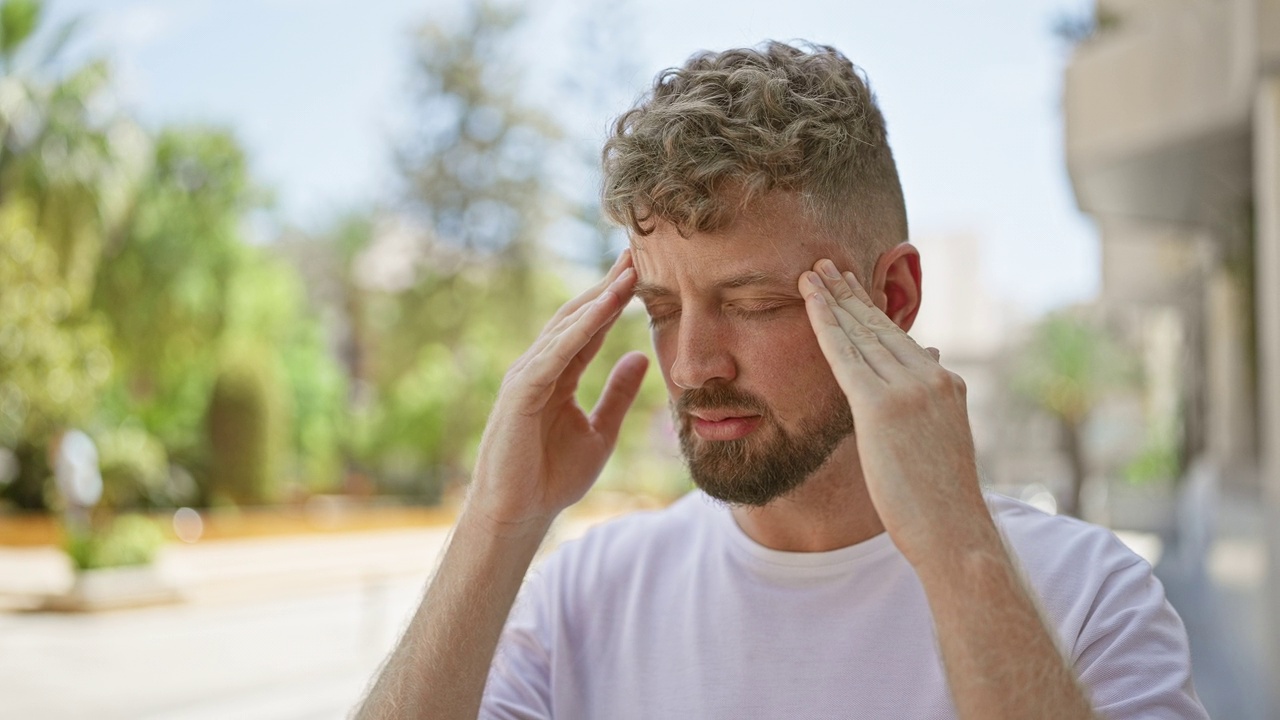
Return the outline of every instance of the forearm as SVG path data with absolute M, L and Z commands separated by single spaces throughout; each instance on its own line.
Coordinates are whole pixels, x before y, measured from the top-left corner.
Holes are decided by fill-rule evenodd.
M 1078 720 L 1095 717 L 1086 696 L 1056 644 L 1018 571 L 993 526 L 989 538 L 961 550 L 956 548 L 945 560 L 917 570 L 929 601 L 951 693 L 960 718 L 991 720 L 1003 718 L 1046 718 Z
M 489 668 L 503 628 L 525 574 L 550 523 L 510 532 L 495 532 L 493 527 L 464 512 L 456 527 L 441 565 L 408 627 L 355 715 L 357 719 L 394 718 L 472 719 L 477 717 Z

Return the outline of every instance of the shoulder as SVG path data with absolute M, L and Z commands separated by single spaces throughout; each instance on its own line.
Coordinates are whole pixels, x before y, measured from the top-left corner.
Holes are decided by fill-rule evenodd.
M 1099 582 L 1113 572 L 1133 567 L 1150 572 L 1150 565 L 1121 541 L 1111 530 L 1068 516 L 1049 514 L 1026 503 L 1002 495 L 987 493 L 988 505 L 1010 548 L 1021 563 L 1030 581 L 1037 586 L 1054 581 L 1079 586 Z
M 1087 687 L 1098 710 L 1110 718 L 1144 717 L 1205 717 L 1191 683 L 1190 656 L 1185 627 L 1166 598 L 1163 587 L 1149 563 L 1126 546 L 1110 530 L 1069 517 L 1050 515 L 1011 498 L 988 494 L 988 503 L 1050 623 L 1055 627 L 1082 683 Z
M 1048 619 L 1078 655 L 1097 630 L 1112 623 L 1132 619 L 1134 608 L 1167 608 L 1163 590 L 1149 563 L 1130 549 L 1110 530 L 1067 516 L 1051 515 L 1018 500 L 989 494 L 988 503 L 1029 586 L 1035 592 Z

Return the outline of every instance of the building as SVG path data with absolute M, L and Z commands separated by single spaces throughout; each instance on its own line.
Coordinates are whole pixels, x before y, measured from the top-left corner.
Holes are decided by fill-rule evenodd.
M 1213 544 L 1241 526 L 1256 528 L 1258 582 L 1245 588 L 1259 617 L 1222 621 L 1250 624 L 1237 630 L 1257 639 L 1258 679 L 1280 677 L 1280 510 L 1280 0 L 1098 0 L 1092 34 L 1079 40 L 1066 71 L 1064 93 L 1067 162 L 1078 205 L 1096 221 L 1102 240 L 1104 302 L 1154 317 L 1173 318 L 1183 347 L 1179 379 L 1183 449 L 1192 471 L 1183 483 L 1187 513 L 1203 517 L 1209 507 L 1221 507 L 1221 517 L 1204 522 L 1208 555 L 1222 562 L 1241 562 L 1241 555 L 1214 554 Z M 1274 696 L 1259 701 L 1280 714 L 1280 702 L 1274 682 L 1257 682 Z

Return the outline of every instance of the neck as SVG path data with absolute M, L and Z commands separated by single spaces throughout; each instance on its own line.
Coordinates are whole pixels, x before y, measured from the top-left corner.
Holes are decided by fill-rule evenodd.
M 824 465 L 793 492 L 762 507 L 733 506 L 732 515 L 739 526 L 753 541 L 771 549 L 795 552 L 821 552 L 858 544 L 885 531 L 868 494 L 852 434 L 836 450 Z

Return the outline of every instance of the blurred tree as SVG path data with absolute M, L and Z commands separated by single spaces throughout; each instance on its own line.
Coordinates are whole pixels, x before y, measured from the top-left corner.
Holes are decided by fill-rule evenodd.
M 251 259 L 241 241 L 241 225 L 246 214 L 261 204 L 261 195 L 251 185 L 243 152 L 231 134 L 217 129 L 194 128 L 163 130 L 152 145 L 150 167 L 130 205 L 127 221 L 107 248 L 92 302 L 111 322 L 118 370 L 106 403 L 104 419 L 112 425 L 133 417 L 179 457 L 190 460 L 203 440 L 202 420 L 217 367 L 217 347 L 227 325 L 233 278 Z
M 571 61 L 561 75 L 561 97 L 557 98 L 558 115 L 571 124 L 566 133 L 568 141 L 555 146 L 554 180 L 569 204 L 566 209 L 579 224 L 582 241 L 570 257 L 606 272 L 627 240 L 626 232 L 606 219 L 600 202 L 602 141 L 612 130 L 612 120 L 631 105 L 637 88 L 644 85 L 640 63 L 630 49 L 634 46 L 627 32 L 639 21 L 630 2 L 615 0 L 584 0 L 571 32 Z
M 555 261 L 539 242 L 549 222 L 574 216 L 589 227 L 583 252 L 571 254 L 576 260 L 607 264 L 613 250 L 598 207 L 598 176 L 593 170 L 567 180 L 556 176 L 548 161 L 569 156 L 578 168 L 597 165 L 598 147 L 584 154 L 584 144 L 563 144 L 564 132 L 518 94 L 520 74 L 510 65 L 522 19 L 519 11 L 482 0 L 470 4 L 457 27 L 429 22 L 416 35 L 414 74 L 414 131 L 396 154 L 406 185 L 408 220 L 384 214 L 336 228 L 332 240 L 345 248 L 350 339 L 345 353 L 357 387 L 352 452 L 357 465 L 378 476 L 385 490 L 433 501 L 450 482 L 462 482 L 506 368 L 527 347 L 543 323 L 570 294 Z M 628 312 L 582 383 L 584 403 L 593 403 L 613 362 L 625 351 L 646 345 L 644 318 Z M 634 414 L 643 418 L 621 446 L 636 453 L 648 448 L 650 418 L 666 401 L 659 381 L 648 385 Z
M 483 0 L 469 5 L 457 27 L 430 21 L 414 34 L 412 132 L 397 148 L 396 158 L 406 188 L 402 214 L 336 227 L 330 238 L 343 249 L 348 336 L 344 354 L 355 381 L 356 423 L 352 453 L 357 465 L 379 476 L 388 489 L 427 500 L 437 499 L 445 484 L 464 477 L 467 454 L 478 437 L 507 364 L 524 347 L 564 291 L 535 270 L 541 260 L 538 241 L 550 210 L 558 205 L 544 178 L 545 147 L 559 135 L 553 122 L 518 98 L 519 75 L 510 64 L 509 46 L 522 18 L 519 11 Z
M 1083 309 L 1052 312 L 1035 325 L 1027 342 L 1017 351 L 1014 363 L 1013 386 L 1016 392 L 1055 419 L 1061 431 L 1062 445 L 1070 470 L 1071 486 L 1060 511 L 1073 516 L 1079 516 L 1081 493 L 1088 471 L 1082 432 L 1090 413 L 1103 397 L 1119 389 L 1134 387 L 1138 381 L 1138 365 L 1124 347 L 1099 319 L 1092 317 Z
M 42 506 L 48 440 L 67 424 L 83 424 L 103 448 L 104 504 L 150 507 L 194 500 L 193 478 L 207 489 L 210 461 L 204 422 L 215 380 L 228 358 L 256 357 L 272 411 L 271 482 L 304 482 L 318 490 L 337 481 L 335 444 L 343 418 L 345 385 L 316 318 L 309 316 L 302 284 L 293 269 L 243 242 L 243 225 L 268 199 L 251 181 L 245 154 L 231 133 L 214 128 L 171 128 L 152 138 L 114 108 L 108 67 L 103 61 L 71 62 L 65 51 L 75 34 L 76 21 L 45 31 L 43 1 L 2 0 L 0 10 L 0 306 L 8 309 L 0 323 L 0 445 L 15 449 L 20 476 L 0 492 L 25 508 Z M 288 423 L 296 407 L 299 423 Z
M 304 286 L 297 272 L 266 249 L 250 247 L 242 241 L 245 218 L 265 206 L 269 198 L 252 181 L 244 151 L 230 132 L 215 128 L 188 127 L 163 130 L 154 142 L 154 159 L 100 273 L 94 302 L 111 321 L 120 367 L 102 414 L 111 426 L 136 417 L 146 431 L 159 439 L 178 463 L 193 473 L 206 501 L 210 496 L 214 459 L 209 454 L 206 413 L 225 354 L 247 353 L 265 366 L 260 370 L 267 394 L 279 398 L 279 408 L 296 408 L 298 414 L 274 411 L 272 422 L 281 426 L 268 435 L 271 479 L 261 493 L 226 493 L 227 497 L 255 498 L 280 496 L 279 485 L 293 482 L 323 490 L 337 483 L 335 440 L 342 413 L 344 386 L 338 366 L 330 357 L 318 319 L 309 315 Z
M 5 498 L 22 508 L 35 509 L 45 507 L 45 481 L 49 474 L 45 446 L 60 429 L 89 420 L 95 398 L 110 375 L 112 366 L 107 325 L 92 314 L 73 315 L 68 283 L 58 270 L 58 257 L 51 244 L 40 238 L 27 205 L 12 199 L 0 207 L 0 446 L 13 448 L 20 464 L 18 476 L 0 490 Z
M 283 463 L 280 456 L 287 424 L 280 379 L 274 375 L 270 357 L 245 353 L 229 356 L 220 369 L 208 408 L 207 423 L 211 453 L 210 475 L 207 493 L 212 502 L 233 502 L 237 504 L 258 504 L 281 499 Z
M 413 76 L 414 132 L 398 147 L 397 162 L 408 187 L 408 209 L 422 220 L 435 239 L 475 253 L 462 257 L 498 258 L 515 271 L 514 281 L 536 261 L 537 240 L 545 224 L 547 209 L 556 203 L 545 183 L 545 148 L 561 134 L 550 118 L 519 98 L 520 74 L 511 64 L 510 48 L 524 16 L 519 9 L 486 0 L 475 0 L 467 6 L 462 23 L 454 29 L 433 21 L 425 24 L 415 33 Z
M 21 507 L 41 507 L 47 467 L 46 446 L 62 426 L 88 420 L 111 364 L 105 330 L 88 302 L 104 239 L 118 227 L 141 167 L 140 130 L 114 111 L 108 90 L 109 72 L 104 61 L 70 64 L 64 54 L 77 25 L 68 22 L 47 35 L 43 32 L 44 3 L 34 0 L 0 1 L 0 212 L 4 216 L 3 242 L 10 277 L 0 283 L 0 304 L 8 308 L 2 321 L 9 366 L 2 375 L 7 432 L 0 432 L 0 442 L 14 447 L 20 475 L 2 492 Z
M 3 0 L 0 7 L 0 117 L 0 205 L 18 197 L 30 203 L 40 236 L 57 251 L 60 271 L 66 281 L 74 313 L 86 307 L 105 239 L 118 229 L 147 162 L 146 136 L 136 125 L 116 111 L 110 88 L 110 69 L 104 60 L 93 60 L 72 66 L 64 56 L 79 24 L 74 19 L 53 30 L 49 40 L 41 43 L 45 4 L 37 0 Z

